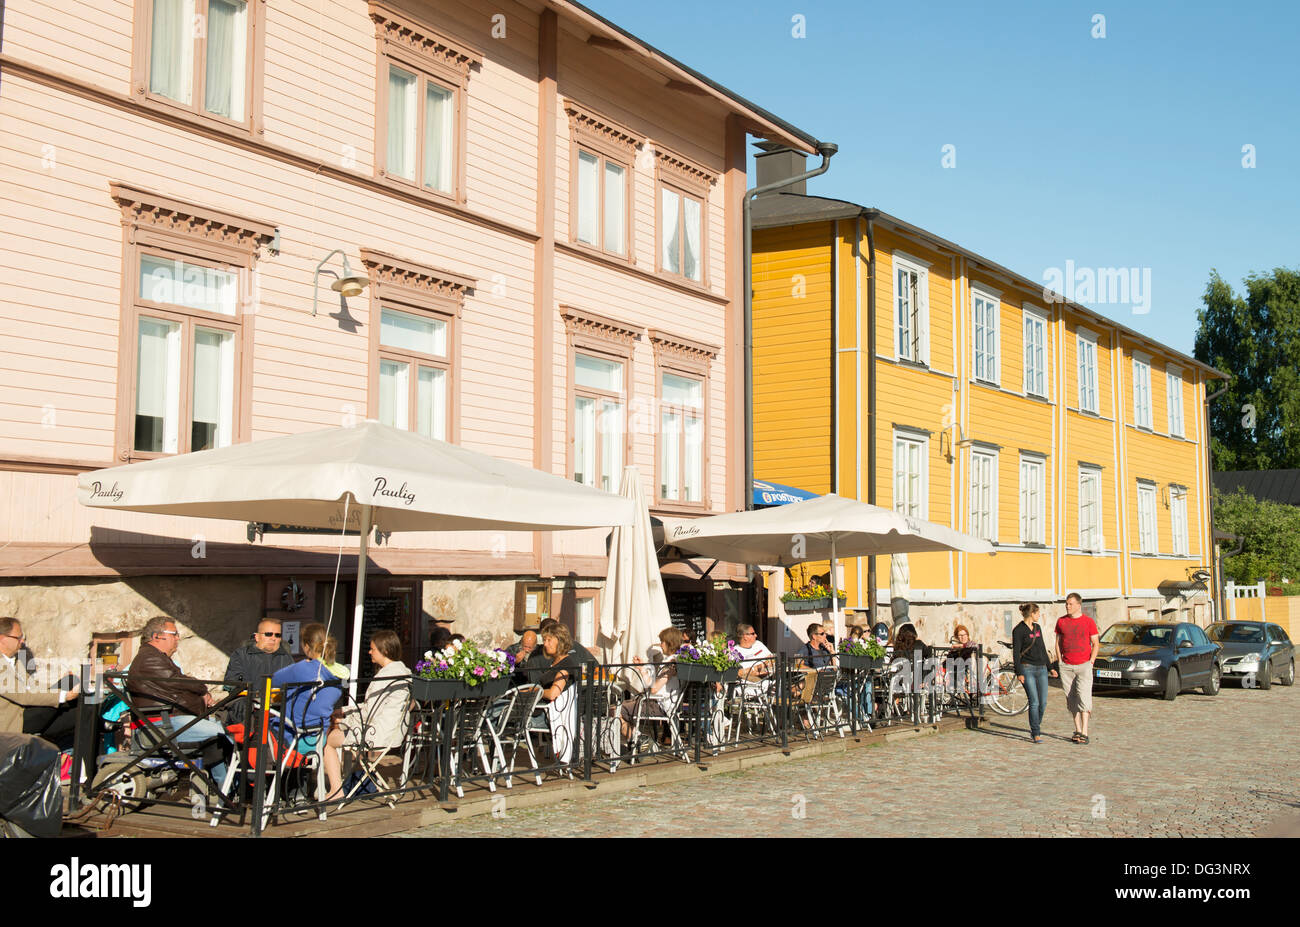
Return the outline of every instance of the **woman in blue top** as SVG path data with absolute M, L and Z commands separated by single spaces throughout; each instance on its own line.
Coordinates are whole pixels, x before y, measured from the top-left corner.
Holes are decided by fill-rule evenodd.
M 282 714 L 293 730 L 300 732 L 306 729 L 320 728 L 329 720 L 335 704 L 342 694 L 342 687 L 338 679 L 324 664 L 334 663 L 336 646 L 333 639 L 327 636 L 325 626 L 319 623 L 310 623 L 302 630 L 301 645 L 306 659 L 279 670 L 271 677 L 272 685 L 284 691 L 284 706 Z

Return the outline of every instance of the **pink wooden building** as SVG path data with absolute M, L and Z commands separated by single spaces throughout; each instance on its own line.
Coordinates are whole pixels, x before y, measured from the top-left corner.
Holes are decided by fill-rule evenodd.
M 264 533 L 241 524 L 87 510 L 75 503 L 75 475 L 88 469 L 374 418 L 617 491 L 622 466 L 638 465 L 655 513 L 692 515 L 740 509 L 743 502 L 741 218 L 747 134 L 814 151 L 817 141 L 571 2 L 444 0 L 234 0 L 5 0 L 0 58 L 0 424 L 0 613 L 20 616 L 35 648 L 130 656 L 127 634 L 160 610 L 173 615 L 197 638 L 185 654 L 195 668 L 219 671 L 227 653 L 267 611 L 298 621 L 328 616 L 338 537 Z M 552 613 L 589 640 L 605 568 L 604 532 L 563 535 L 393 535 L 373 550 L 374 620 L 396 625 L 416 653 L 435 619 L 454 619 L 453 630 L 504 643 L 521 621 Z M 744 576 L 678 563 L 667 583 L 676 609 L 736 617 Z M 349 298 L 332 289 L 344 260 L 367 286 Z M 344 640 L 351 590 L 341 587 L 334 631 Z M 355 542 L 342 543 L 345 577 Z

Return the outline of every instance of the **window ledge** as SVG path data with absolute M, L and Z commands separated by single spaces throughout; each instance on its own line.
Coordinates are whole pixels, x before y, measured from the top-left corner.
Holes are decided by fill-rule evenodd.
M 188 108 L 183 105 L 141 89 L 137 88 L 140 104 L 149 109 L 169 115 L 194 125 L 212 128 L 250 138 L 257 139 L 264 135 L 264 127 L 251 118 L 247 122 L 242 123 L 214 114 Z
M 589 256 L 603 261 L 624 264 L 630 267 L 637 267 L 635 257 L 630 253 L 625 255 L 609 251 L 575 239 L 571 239 L 568 243 L 570 247 Z
M 710 509 L 708 503 L 685 503 L 668 500 L 656 499 L 650 510 L 652 515 L 709 515 L 714 514 Z
M 416 197 L 432 203 L 458 208 L 464 207 L 466 203 L 463 193 L 458 191 L 455 195 L 444 193 L 420 186 L 413 182 L 394 177 L 383 170 L 376 170 L 374 176 L 376 182 L 390 189 Z

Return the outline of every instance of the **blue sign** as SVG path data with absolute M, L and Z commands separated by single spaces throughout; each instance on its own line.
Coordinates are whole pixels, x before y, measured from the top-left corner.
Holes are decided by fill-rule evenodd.
M 818 494 L 788 486 L 754 479 L 753 484 L 752 497 L 754 506 L 769 506 L 782 505 L 817 498 Z

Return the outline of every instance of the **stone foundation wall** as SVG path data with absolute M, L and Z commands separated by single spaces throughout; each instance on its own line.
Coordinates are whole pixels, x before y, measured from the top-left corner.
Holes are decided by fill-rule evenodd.
M 219 679 L 225 674 L 229 653 L 251 636 L 263 611 L 264 587 L 259 576 L 165 577 L 114 578 L 0 579 L 0 615 L 16 617 L 21 623 L 32 653 L 38 659 L 75 667 L 88 656 L 93 635 L 125 632 L 138 633 L 148 619 L 161 613 L 174 618 L 183 639 L 175 659 L 188 675 L 203 679 Z M 138 637 L 132 642 L 133 652 L 139 649 Z
M 513 578 L 482 578 L 448 579 L 426 578 L 422 579 L 422 607 L 428 627 L 422 640 L 426 641 L 435 621 L 451 621 L 450 631 L 459 633 L 485 647 L 503 647 L 515 642 L 514 625 L 516 581 L 527 577 Z

